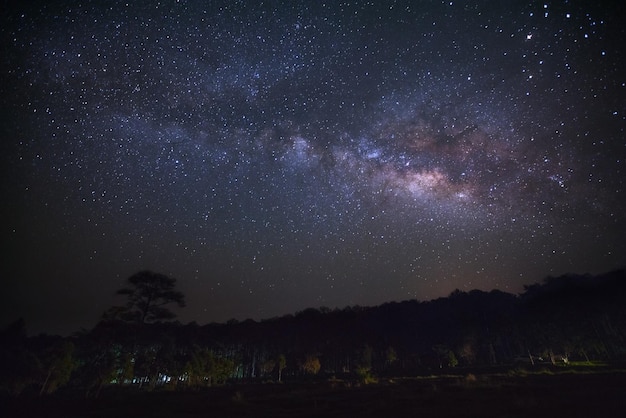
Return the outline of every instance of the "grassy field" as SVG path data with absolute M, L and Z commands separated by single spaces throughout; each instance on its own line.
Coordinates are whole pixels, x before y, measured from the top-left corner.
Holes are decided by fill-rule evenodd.
M 434 417 L 599 417 L 624 416 L 626 409 L 626 373 L 621 371 L 586 373 L 570 373 L 550 372 L 536 373 L 514 372 L 505 374 L 440 376 L 386 379 L 375 384 L 363 385 L 337 380 L 310 383 L 278 384 L 254 384 L 217 387 L 195 392 L 156 391 L 152 392 L 105 391 L 99 399 L 82 399 L 65 395 L 42 397 L 3 399 L 0 417 L 165 417 L 171 418 L 214 417 L 378 417 L 405 416 Z

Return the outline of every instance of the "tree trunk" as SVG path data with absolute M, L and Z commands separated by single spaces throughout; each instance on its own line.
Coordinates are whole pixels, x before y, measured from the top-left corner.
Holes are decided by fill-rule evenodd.
M 104 385 L 104 381 L 105 380 L 101 379 L 95 394 L 94 397 L 95 398 L 97 399 L 99 397 L 101 390 Z
M 590 363 L 589 357 L 588 356 L 586 350 L 582 350 L 582 353 L 585 358 L 587 363 Z
M 53 368 L 50 368 L 45 380 L 43 384 L 39 393 L 39 396 L 42 396 L 45 392 L 45 390 L 47 386 L 53 370 Z

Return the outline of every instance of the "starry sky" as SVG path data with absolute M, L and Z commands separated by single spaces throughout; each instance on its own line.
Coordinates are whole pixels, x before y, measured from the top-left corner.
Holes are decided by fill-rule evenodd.
M 626 76 L 624 12 L 618 2 L 596 1 L 182 1 L 117 1 L 4 2 L 0 35 L 2 266 L 2 325 L 23 316 L 29 331 L 66 334 L 93 326 L 107 308 L 124 301 L 114 295 L 130 275 L 144 268 L 173 276 L 188 302 L 178 313 L 181 321 L 203 323 L 268 318 L 312 307 L 364 306 L 409 299 L 427 300 L 448 295 L 452 290 L 495 289 L 516 293 L 547 276 L 568 273 L 598 273 L 625 266 Z

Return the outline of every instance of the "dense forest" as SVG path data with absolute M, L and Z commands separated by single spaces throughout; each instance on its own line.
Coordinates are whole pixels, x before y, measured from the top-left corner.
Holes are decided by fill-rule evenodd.
M 566 366 L 571 362 L 618 362 L 626 360 L 626 271 L 620 270 L 596 276 L 574 275 L 547 278 L 542 283 L 528 286 L 520 296 L 497 291 L 455 291 L 447 297 L 425 302 L 414 301 L 394 302 L 375 307 L 347 307 L 343 309 L 311 308 L 294 314 L 258 322 L 251 320 L 202 325 L 156 320 L 169 314 L 165 307 L 159 306 L 138 316 L 129 311 L 119 315 L 107 315 L 91 330 L 84 330 L 68 337 L 44 335 L 26 336 L 24 321 L 19 320 L 2 330 L 0 337 L 0 392 L 6 395 L 49 394 L 58 390 L 76 392 L 88 397 L 97 397 L 103 388 L 114 387 L 148 390 L 160 387 L 176 390 L 189 390 L 232 382 L 300 381 L 326 378 L 351 379 L 366 383 L 382 377 L 445 373 L 454 368 L 543 367 Z M 169 290 L 170 301 L 184 305 L 181 294 Z M 127 288 L 117 293 L 135 297 Z M 147 313 L 161 313 L 148 321 Z

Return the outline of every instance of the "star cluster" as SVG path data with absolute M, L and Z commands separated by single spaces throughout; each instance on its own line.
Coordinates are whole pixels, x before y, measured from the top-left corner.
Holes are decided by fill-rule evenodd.
M 13 278 L 3 301 L 6 318 L 25 316 L 39 329 L 64 332 L 94 323 L 100 313 L 114 302 L 113 293 L 132 272 L 147 268 L 175 276 L 189 303 L 181 320 L 222 321 L 232 318 L 265 318 L 313 306 L 365 305 L 412 298 L 423 300 L 445 295 L 456 288 L 500 289 L 515 292 L 549 274 L 596 272 L 624 266 L 624 178 L 626 111 L 626 69 L 622 44 L 625 35 L 618 7 L 579 1 L 547 2 L 366 1 L 344 2 L 86 2 L 46 2 L 9 7 L 2 17 L 3 211 L 7 261 L 3 276 Z

